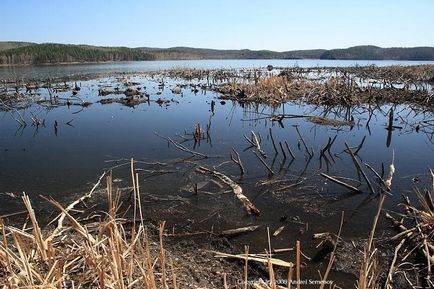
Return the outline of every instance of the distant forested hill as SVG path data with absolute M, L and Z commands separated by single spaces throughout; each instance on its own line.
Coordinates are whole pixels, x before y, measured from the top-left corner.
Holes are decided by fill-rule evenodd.
M 361 60 L 434 60 L 434 47 L 425 47 L 403 48 L 383 48 L 375 46 L 356 46 L 345 49 L 335 49 L 326 51 L 321 55 L 320 59 L 338 59 Z
M 282 52 L 278 52 L 267 50 L 251 50 L 247 49 L 239 50 L 223 50 L 199 48 L 181 47 L 176 47 L 163 49 L 159 48 L 151 48 L 141 47 L 142 50 L 155 55 L 157 59 L 165 60 L 176 59 L 303 59 L 301 58 L 319 59 L 322 54 L 325 50 L 320 49 L 314 50 L 302 50 Z
M 11 41 L 7 41 L 1 42 L 0 40 L 0 51 L 10 49 L 26 46 L 35 44 L 36 43 L 24 42 Z
M 43 44 L 39 44 L 24 42 L 0 42 L 0 65 L 29 65 L 63 63 L 87 62 L 125 61 L 158 60 L 199 59 L 339 59 L 362 60 L 434 60 L 434 47 L 398 48 L 383 48 L 375 46 L 357 46 L 344 49 L 338 49 L 326 50 L 322 49 L 310 50 L 301 50 L 278 52 L 267 50 L 224 50 L 184 47 L 162 48 L 155 48 L 141 47 L 137 48 L 117 47 L 105 47 L 85 45 Z
M 125 61 L 146 60 L 152 60 L 155 58 L 152 54 L 146 53 L 140 50 L 122 47 L 100 47 L 81 45 L 46 44 L 45 44 L 34 44 L 0 51 L 0 64 L 7 65 L 19 65 L 42 64 L 64 63 L 83 62 Z

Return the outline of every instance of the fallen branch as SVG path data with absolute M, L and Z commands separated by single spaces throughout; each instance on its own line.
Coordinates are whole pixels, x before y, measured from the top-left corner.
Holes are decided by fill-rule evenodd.
M 359 189 L 342 181 L 339 180 L 324 173 L 321 173 L 320 175 L 333 182 L 351 190 L 357 193 L 361 193 L 363 192 Z
M 248 214 L 257 215 L 259 215 L 260 211 L 253 205 L 247 197 L 243 194 L 242 189 L 238 184 L 225 175 L 217 171 L 211 170 L 205 167 L 201 166 L 200 166 L 196 168 L 196 172 L 197 172 L 210 175 L 220 180 L 226 184 L 231 187 L 235 195 L 241 202 L 245 208 Z
M 240 170 L 240 174 L 243 175 L 245 174 L 245 170 L 240 158 L 239 154 L 233 147 L 232 149 L 235 154 L 236 158 L 233 157 L 232 153 L 230 153 L 230 157 L 233 162 L 239 166 Z

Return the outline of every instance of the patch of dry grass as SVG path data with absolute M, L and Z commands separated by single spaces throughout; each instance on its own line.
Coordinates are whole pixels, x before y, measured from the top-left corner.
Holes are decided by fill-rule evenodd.
M 120 193 L 112 192 L 111 176 L 107 176 L 108 211 L 105 220 L 92 230 L 75 219 L 67 210 L 54 200 L 49 201 L 61 211 L 68 221 L 69 225 L 65 227 L 52 238 L 48 232 L 44 232 L 40 229 L 29 198 L 24 194 L 22 198 L 28 212 L 31 225 L 20 228 L 8 226 L 1 222 L 0 267 L 0 283 L 4 284 L 3 288 L 156 288 L 178 288 L 171 258 L 167 257 L 163 244 L 163 239 L 164 222 L 160 228 L 160 234 L 159 253 L 153 252 L 150 246 L 146 228 L 141 217 L 129 228 L 125 227 L 125 220 L 119 218 L 117 213 L 120 206 Z M 137 216 L 141 216 L 140 195 L 137 175 L 132 174 L 135 181 L 134 193 Z M 170 260 L 170 269 L 166 269 L 166 264 Z M 158 263 L 159 270 L 156 269 Z

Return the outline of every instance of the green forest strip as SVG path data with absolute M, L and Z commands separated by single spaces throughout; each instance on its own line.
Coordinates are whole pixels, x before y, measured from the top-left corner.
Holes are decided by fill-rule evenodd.
M 394 48 L 383 48 L 375 46 L 357 46 L 344 49 L 338 49 L 326 50 L 322 49 L 279 52 L 264 50 L 223 50 L 182 47 L 166 48 L 152 48 L 142 47 L 138 48 L 116 47 L 106 47 L 83 45 L 49 44 L 41 44 L 18 42 L 0 42 L 0 65 L 28 65 L 70 63 L 103 62 L 158 60 L 204 59 L 322 59 L 345 60 L 401 60 L 434 61 L 434 47 Z

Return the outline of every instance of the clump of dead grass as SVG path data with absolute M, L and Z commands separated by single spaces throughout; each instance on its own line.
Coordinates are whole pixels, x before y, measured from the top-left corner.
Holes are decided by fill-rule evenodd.
M 28 212 L 31 225 L 18 228 L 0 223 L 1 230 L 0 257 L 0 283 L 4 284 L 4 288 L 159 288 L 178 288 L 171 258 L 167 257 L 163 244 L 163 239 L 164 222 L 160 227 L 160 235 L 159 252 L 154 252 L 151 248 L 146 228 L 143 221 L 140 203 L 140 192 L 138 182 L 138 176 L 132 173 L 134 188 L 134 210 L 136 214 L 131 227 L 124 226 L 127 222 L 118 216 L 118 211 L 120 207 L 120 193 L 112 190 L 112 179 L 110 174 L 107 178 L 107 196 L 108 210 L 105 218 L 93 231 L 72 216 L 71 212 L 54 200 L 49 200 L 52 205 L 61 211 L 61 216 L 65 216 L 69 224 L 60 231 L 53 235 L 41 230 L 31 204 L 29 197 L 24 193 L 22 198 Z M 166 265 L 170 259 L 170 269 L 166 269 Z M 155 269 L 158 263 L 160 270 Z

